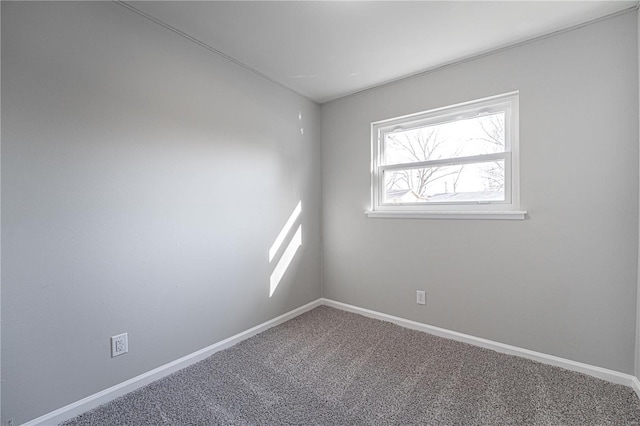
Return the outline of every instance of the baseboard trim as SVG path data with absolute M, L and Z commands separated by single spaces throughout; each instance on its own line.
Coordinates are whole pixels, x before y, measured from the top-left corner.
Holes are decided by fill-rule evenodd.
M 585 374 L 614 383 L 623 385 L 633 388 L 640 399 L 640 381 L 634 376 L 616 371 L 587 364 L 547 354 L 526 349 L 481 338 L 429 325 L 367 309 L 328 299 L 322 297 L 321 304 L 373 318 L 394 323 L 407 328 L 425 332 L 434 335 L 467 343 L 509 355 L 513 355 Z
M 40 426 L 56 424 L 67 420 L 164 377 L 172 373 L 204 359 L 219 351 L 226 349 L 261 332 L 285 322 L 319 306 L 323 305 L 377 319 L 394 323 L 403 327 L 416 330 L 493 350 L 502 353 L 513 355 L 578 372 L 632 388 L 640 399 L 640 380 L 634 376 L 612 370 L 554 356 L 453 331 L 355 306 L 325 298 L 320 298 L 309 303 L 263 323 L 174 361 L 82 399 L 23 424 L 22 426 Z
M 640 381 L 637 377 L 633 377 L 632 379 L 632 383 L 631 387 L 632 387 L 636 395 L 640 398 Z
M 72 418 L 94 408 L 164 377 L 172 373 L 204 359 L 219 351 L 226 349 L 261 332 L 285 322 L 321 305 L 323 300 L 318 299 L 263 323 L 216 343 L 152 370 L 63 407 L 23 424 L 22 426 L 40 426 L 56 424 Z

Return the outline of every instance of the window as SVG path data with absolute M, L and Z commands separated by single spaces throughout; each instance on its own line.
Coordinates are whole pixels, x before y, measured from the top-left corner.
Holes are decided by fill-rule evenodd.
M 473 218 L 496 219 L 524 219 L 525 212 L 519 211 L 518 130 L 518 92 L 372 123 L 372 207 L 366 214 L 377 217 Z

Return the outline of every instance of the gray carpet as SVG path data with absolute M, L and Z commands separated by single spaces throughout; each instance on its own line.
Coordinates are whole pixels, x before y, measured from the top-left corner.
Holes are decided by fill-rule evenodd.
M 64 423 L 64 425 L 513 425 L 640 425 L 640 402 L 631 389 L 577 373 L 400 327 L 393 324 L 322 306 L 216 354 L 205 360 Z

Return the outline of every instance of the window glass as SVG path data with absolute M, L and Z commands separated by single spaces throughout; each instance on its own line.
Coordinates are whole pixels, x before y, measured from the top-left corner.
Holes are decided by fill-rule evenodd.
M 385 192 L 385 203 L 450 203 L 488 200 L 489 201 L 504 201 L 505 195 L 504 159 L 499 161 L 424 168 L 402 169 L 388 170 L 384 172 Z
M 504 112 L 494 114 L 405 130 L 396 130 L 384 134 L 384 164 L 388 165 L 471 156 L 501 152 L 505 152 L 505 127 Z

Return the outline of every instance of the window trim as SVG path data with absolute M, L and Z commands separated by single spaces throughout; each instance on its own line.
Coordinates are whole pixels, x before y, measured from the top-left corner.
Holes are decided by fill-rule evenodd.
M 520 209 L 519 176 L 519 91 L 508 93 L 384 120 L 373 122 L 371 126 L 371 208 L 365 212 L 369 217 L 445 218 L 502 219 L 524 219 L 526 212 Z M 496 159 L 505 159 L 505 200 L 472 202 L 411 203 L 397 204 L 384 202 L 384 185 L 382 181 L 386 170 L 421 168 L 438 165 L 465 164 L 475 164 Z M 497 112 L 505 112 L 505 151 L 498 153 L 388 165 L 382 165 L 384 135 L 394 131 L 434 125 L 491 114 Z

